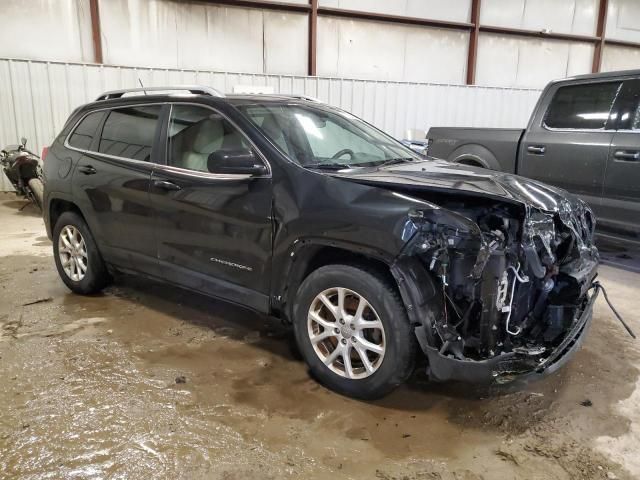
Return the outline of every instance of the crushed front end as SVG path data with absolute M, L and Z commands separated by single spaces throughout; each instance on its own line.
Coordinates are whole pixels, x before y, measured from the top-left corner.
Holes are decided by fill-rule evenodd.
M 591 211 L 583 201 L 573 197 L 557 202 L 555 210 L 543 210 L 528 204 L 500 202 L 475 197 L 449 199 L 437 202 L 441 208 L 415 210 L 405 226 L 405 238 L 411 238 L 391 269 L 397 279 L 419 342 L 428 360 L 430 377 L 439 380 L 454 379 L 468 381 L 505 383 L 520 377 L 554 371 L 562 365 L 580 345 L 588 328 L 597 291 L 593 286 L 598 264 L 598 252 L 593 242 L 595 222 Z

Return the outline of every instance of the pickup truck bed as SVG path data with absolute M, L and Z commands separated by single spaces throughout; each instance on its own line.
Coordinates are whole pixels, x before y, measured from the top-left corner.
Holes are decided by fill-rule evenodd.
M 429 146 L 428 154 L 433 157 L 448 160 L 454 162 L 477 166 L 516 174 L 516 159 L 521 140 L 524 134 L 525 129 L 479 128 L 435 127 L 429 130 L 429 138 L 433 139 Z

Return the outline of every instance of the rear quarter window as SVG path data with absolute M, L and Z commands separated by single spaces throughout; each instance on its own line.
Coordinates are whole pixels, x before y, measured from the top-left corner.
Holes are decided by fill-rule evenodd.
M 608 119 L 614 102 L 621 86 L 621 82 L 601 83 L 563 86 L 559 88 L 554 95 L 544 118 L 544 125 L 550 128 L 569 129 L 579 129 L 600 130 L 605 128 Z
M 72 147 L 84 150 L 88 150 L 90 147 L 96 134 L 96 131 L 102 120 L 105 112 L 93 112 L 84 117 L 73 131 L 68 140 L 68 144 Z

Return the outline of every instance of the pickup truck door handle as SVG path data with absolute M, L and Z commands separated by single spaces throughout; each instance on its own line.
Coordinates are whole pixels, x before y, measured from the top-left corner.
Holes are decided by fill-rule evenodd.
M 160 189 L 168 191 L 176 191 L 181 190 L 182 187 L 170 181 L 164 180 L 156 180 L 153 182 L 153 186 Z
M 544 155 L 546 151 L 546 147 L 544 146 L 530 145 L 528 146 L 527 147 L 527 151 L 530 153 L 540 155 Z
M 86 175 L 90 175 L 98 173 L 97 172 L 97 171 L 93 166 L 89 165 L 84 165 L 77 168 L 82 173 Z
M 614 153 L 614 158 L 625 161 L 636 161 L 640 160 L 640 151 L 625 151 L 619 150 Z

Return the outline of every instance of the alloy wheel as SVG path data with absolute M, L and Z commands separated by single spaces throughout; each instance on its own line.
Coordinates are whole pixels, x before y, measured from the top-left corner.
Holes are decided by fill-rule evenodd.
M 312 302 L 308 313 L 307 330 L 313 349 L 323 363 L 336 374 L 348 379 L 362 379 L 370 376 L 380 368 L 386 351 L 385 331 L 379 316 L 368 300 L 356 292 L 345 288 L 336 287 L 325 290 L 317 295 Z
M 80 281 L 85 277 L 88 266 L 88 255 L 85 241 L 82 235 L 78 229 L 71 225 L 67 225 L 61 230 L 58 241 L 58 253 L 62 268 L 68 277 L 74 281 Z

